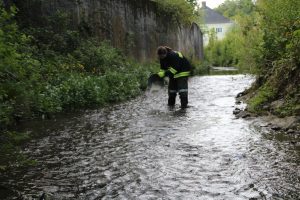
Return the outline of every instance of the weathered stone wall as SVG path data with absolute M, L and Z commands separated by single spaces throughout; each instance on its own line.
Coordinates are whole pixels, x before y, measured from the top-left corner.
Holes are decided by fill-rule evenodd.
M 141 61 L 150 60 L 156 57 L 155 52 L 158 45 L 166 45 L 181 51 L 186 55 L 195 59 L 201 59 L 203 56 L 203 45 L 202 34 L 199 28 L 195 23 L 190 26 L 183 26 L 172 23 L 168 17 L 159 15 L 155 3 L 149 0 L 22 0 L 22 9 L 26 11 L 30 18 L 37 20 L 42 17 L 50 15 L 59 11 L 68 12 L 72 18 L 72 24 L 74 28 L 83 27 L 87 28 L 92 34 L 102 40 L 110 40 L 114 46 L 125 50 L 127 54 Z

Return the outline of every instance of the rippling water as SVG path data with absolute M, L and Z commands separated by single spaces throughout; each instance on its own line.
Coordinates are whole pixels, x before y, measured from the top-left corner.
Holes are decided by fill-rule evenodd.
M 249 86 L 253 80 L 250 76 L 235 75 L 233 76 L 209 76 L 192 78 L 189 83 L 190 91 L 190 103 L 191 107 L 184 111 L 178 108 L 170 109 L 166 106 L 167 98 L 167 91 L 155 91 L 149 92 L 136 99 L 126 103 L 99 110 L 89 111 L 82 114 L 53 121 L 36 124 L 34 131 L 42 133 L 43 137 L 28 144 L 24 150 L 27 155 L 38 161 L 37 166 L 29 168 L 25 171 L 18 171 L 4 179 L 7 186 L 17 191 L 26 199 L 35 199 L 45 191 L 52 199 L 147 199 L 231 199 L 298 199 L 300 187 L 299 182 L 299 149 L 288 142 L 289 138 L 280 141 L 276 139 L 274 135 L 260 129 L 253 120 L 236 119 L 232 112 L 235 106 L 235 96 Z

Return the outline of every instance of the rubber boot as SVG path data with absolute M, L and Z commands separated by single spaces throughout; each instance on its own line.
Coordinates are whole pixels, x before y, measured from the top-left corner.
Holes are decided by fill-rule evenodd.
M 169 94 L 168 102 L 168 106 L 175 106 L 176 100 L 176 94 Z
M 187 108 L 188 104 L 188 98 L 187 94 L 180 94 L 181 106 L 182 109 Z

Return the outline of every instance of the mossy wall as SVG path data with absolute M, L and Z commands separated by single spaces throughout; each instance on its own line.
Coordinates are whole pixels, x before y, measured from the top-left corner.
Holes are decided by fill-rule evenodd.
M 158 11 L 156 4 L 149 0 L 50 0 L 25 0 L 16 2 L 21 14 L 26 17 L 28 22 L 36 24 L 43 23 L 43 17 L 51 15 L 59 11 L 69 13 L 71 20 L 71 25 L 74 29 L 78 28 L 83 29 L 90 34 L 97 37 L 101 40 L 108 40 L 112 42 L 113 46 L 124 50 L 127 55 L 142 61 L 152 60 L 156 58 L 155 51 L 158 45 L 166 45 L 181 51 L 186 55 L 195 59 L 202 59 L 203 55 L 202 33 L 196 24 L 188 25 L 183 25 L 174 21 L 169 17 Z

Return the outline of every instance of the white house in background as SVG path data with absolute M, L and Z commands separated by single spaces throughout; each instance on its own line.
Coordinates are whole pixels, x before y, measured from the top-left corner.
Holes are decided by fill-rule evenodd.
M 218 40 L 222 40 L 225 36 L 228 31 L 233 25 L 234 23 L 229 19 L 225 17 L 219 13 L 210 8 L 206 6 L 206 2 L 204 1 L 203 0 L 201 10 L 204 16 L 204 23 L 201 27 L 201 31 L 202 29 L 204 33 L 203 40 L 204 46 L 207 46 L 209 42 L 209 32 L 212 30 L 214 30 L 216 34 L 216 36 Z

